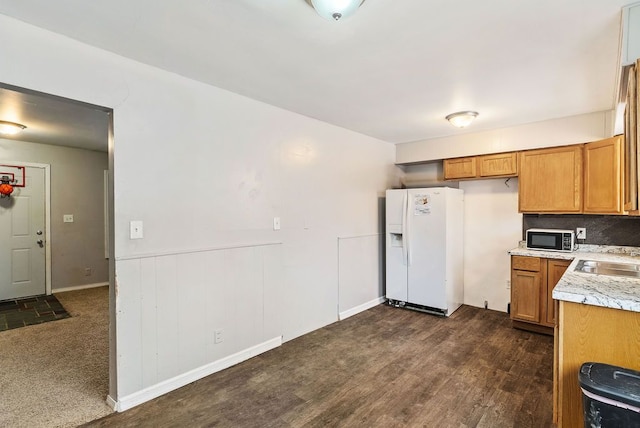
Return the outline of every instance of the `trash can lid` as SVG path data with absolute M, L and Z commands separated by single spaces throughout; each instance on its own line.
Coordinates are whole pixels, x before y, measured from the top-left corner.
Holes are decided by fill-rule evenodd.
M 594 394 L 614 400 L 636 407 L 640 407 L 640 372 L 620 367 L 602 363 L 587 362 L 582 365 L 579 374 L 579 382 L 581 387 Z

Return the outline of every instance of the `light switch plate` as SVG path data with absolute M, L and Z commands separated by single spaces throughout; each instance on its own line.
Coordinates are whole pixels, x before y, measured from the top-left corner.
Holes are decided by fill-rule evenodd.
M 130 221 L 130 239 L 141 239 L 144 237 L 143 230 L 143 222 L 141 221 Z
M 280 230 L 281 226 L 280 219 L 280 217 L 274 217 L 273 220 L 273 230 Z
M 74 216 L 71 214 L 67 214 L 63 215 L 63 222 L 66 223 L 73 223 L 74 221 Z

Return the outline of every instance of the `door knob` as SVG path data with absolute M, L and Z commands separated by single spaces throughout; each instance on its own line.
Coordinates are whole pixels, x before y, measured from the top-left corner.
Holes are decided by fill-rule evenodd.
M 42 248 L 43 246 L 44 241 L 41 239 L 36 241 L 38 245 Z
M 42 235 L 43 233 L 43 231 L 41 230 L 39 230 L 35 233 L 38 235 Z

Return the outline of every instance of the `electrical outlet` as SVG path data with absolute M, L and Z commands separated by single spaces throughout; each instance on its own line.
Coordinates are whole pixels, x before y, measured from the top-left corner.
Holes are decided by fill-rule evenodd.
M 512 281 L 508 280 L 506 282 L 506 288 L 509 289 L 511 288 L 511 282 Z
M 214 331 L 214 343 L 218 344 L 219 343 L 223 342 L 224 337 L 222 328 Z
M 582 240 L 586 239 L 586 228 L 582 228 L 578 227 L 580 228 L 576 228 L 576 239 L 580 239 Z
M 92 274 L 92 269 L 90 267 L 86 267 L 84 272 L 85 276 L 91 276 Z

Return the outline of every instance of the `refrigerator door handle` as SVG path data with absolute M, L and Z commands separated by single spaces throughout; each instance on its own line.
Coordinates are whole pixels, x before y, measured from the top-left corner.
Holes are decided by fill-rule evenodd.
M 406 198 L 405 213 L 403 224 L 407 225 L 403 239 L 403 244 L 406 245 L 406 254 L 407 266 L 411 266 L 412 262 L 411 245 L 410 236 L 411 238 L 411 196 L 407 190 Z
M 407 265 L 407 205 L 408 193 L 405 191 L 403 199 L 402 216 L 402 245 L 403 265 Z

